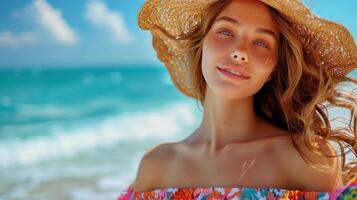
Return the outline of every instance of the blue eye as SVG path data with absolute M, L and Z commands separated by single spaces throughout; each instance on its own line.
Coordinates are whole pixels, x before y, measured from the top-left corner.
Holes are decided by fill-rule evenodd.
M 257 41 L 258 44 L 262 44 L 257 46 L 260 46 L 264 48 L 268 48 L 268 46 L 266 45 L 267 44 L 261 41 Z
M 232 34 L 228 31 L 219 31 L 217 32 L 226 36 L 232 36 Z

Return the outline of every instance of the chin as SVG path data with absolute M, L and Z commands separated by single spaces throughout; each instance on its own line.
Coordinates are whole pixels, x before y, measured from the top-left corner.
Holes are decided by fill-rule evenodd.
M 239 89 L 231 90 L 225 90 L 221 89 L 219 90 L 215 90 L 214 94 L 219 97 L 222 97 L 227 99 L 236 100 L 243 99 L 251 96 L 251 94 L 247 94 L 247 92 L 245 91 L 239 91 Z

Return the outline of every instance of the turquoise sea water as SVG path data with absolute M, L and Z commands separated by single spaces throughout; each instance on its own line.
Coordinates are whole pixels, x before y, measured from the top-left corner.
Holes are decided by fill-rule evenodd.
M 113 199 L 117 193 L 134 178 L 139 159 L 150 148 L 159 143 L 178 139 L 192 132 L 197 125 L 200 114 L 195 101 L 186 97 L 177 91 L 173 85 L 166 70 L 158 67 L 123 67 L 109 68 L 90 68 L 38 69 L 0 69 L 0 199 Z
M 195 101 L 181 94 L 173 85 L 166 70 L 158 67 L 135 67 L 128 66 L 107 68 L 98 67 L 84 68 L 42 69 L 0 69 L 0 199 L 113 199 L 134 179 L 141 156 L 156 144 L 182 139 L 189 134 L 198 126 L 201 114 Z M 349 76 L 357 78 L 356 70 Z M 343 111 L 335 111 L 340 114 L 345 115 Z

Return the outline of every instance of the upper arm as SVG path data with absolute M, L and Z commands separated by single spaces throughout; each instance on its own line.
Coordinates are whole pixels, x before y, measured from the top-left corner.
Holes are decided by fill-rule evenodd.
M 341 163 L 338 156 L 336 156 L 337 154 L 335 150 L 327 141 L 323 139 L 319 139 L 318 142 L 319 146 L 320 146 L 322 151 L 327 155 L 331 156 L 333 157 L 326 157 L 324 163 L 330 166 L 332 171 L 329 175 L 328 177 L 331 182 L 332 186 L 332 190 L 335 190 L 339 188 L 343 187 L 343 183 Z
M 342 180 L 342 176 L 340 174 L 341 169 L 340 164 L 338 157 L 327 157 L 320 155 L 313 154 L 306 146 L 300 144 L 301 150 L 305 155 L 314 161 L 324 165 L 328 165 L 331 169 L 328 171 L 321 171 L 310 166 L 301 156 L 296 149 L 290 158 L 291 161 L 289 165 L 294 173 L 292 173 L 292 177 L 294 182 L 300 187 L 305 190 L 330 191 L 334 191 L 338 188 L 343 186 Z M 336 155 L 335 151 L 325 139 L 317 139 L 317 143 L 323 152 L 327 155 Z
M 156 168 L 155 164 L 156 164 L 152 157 L 150 153 L 146 153 L 142 158 L 140 162 L 135 180 L 132 185 L 134 191 L 144 191 L 148 188 L 155 184 L 155 179 L 154 175 L 158 173 L 155 173 Z
M 161 180 L 161 179 L 164 175 L 165 161 L 166 161 L 168 157 L 170 152 L 168 150 L 168 144 L 162 144 L 155 147 L 145 154 L 140 161 L 135 181 L 132 185 L 135 192 L 138 191 L 145 191 L 154 189 L 160 184 Z

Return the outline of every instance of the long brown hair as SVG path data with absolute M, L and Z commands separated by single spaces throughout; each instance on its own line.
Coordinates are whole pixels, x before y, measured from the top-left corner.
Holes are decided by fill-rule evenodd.
M 264 85 L 254 96 L 254 107 L 256 114 L 278 127 L 288 131 L 295 147 L 299 152 L 303 159 L 314 168 L 324 171 L 332 169 L 336 171 L 336 166 L 331 166 L 327 164 L 322 164 L 304 154 L 292 135 L 297 134 L 301 135 L 302 141 L 310 151 L 318 155 L 323 155 L 326 157 L 336 157 L 341 158 L 340 166 L 338 171 L 343 178 L 343 183 L 345 184 L 351 181 L 357 175 L 357 123 L 356 119 L 357 115 L 357 97 L 356 93 L 338 88 L 338 84 L 325 67 L 321 67 L 318 55 L 310 47 L 303 44 L 299 36 L 287 19 L 278 11 L 268 5 L 272 15 L 278 26 L 281 33 L 279 44 L 278 59 L 277 65 L 272 74 L 271 80 Z M 203 40 L 210 29 L 213 22 L 223 8 L 224 9 L 232 0 L 219 0 L 209 6 L 204 16 L 202 23 L 193 34 L 188 37 L 192 56 L 189 60 L 190 64 L 190 74 L 192 83 L 194 90 L 194 97 L 204 106 L 206 83 L 201 70 Z M 340 107 L 350 111 L 350 119 L 347 123 L 345 118 L 341 118 L 346 122 L 344 127 L 332 130 L 331 123 L 335 121 L 328 119 L 330 107 Z M 323 138 L 330 150 L 328 154 L 321 150 L 325 147 L 315 144 Z M 354 154 L 355 159 L 348 163 L 346 161 L 346 156 L 350 151 Z M 345 77 L 345 81 L 350 81 L 357 85 L 357 80 L 351 78 Z M 331 146 L 328 142 L 336 142 L 339 148 Z M 347 153 L 344 149 L 348 149 Z M 339 150 L 339 155 L 336 150 Z

